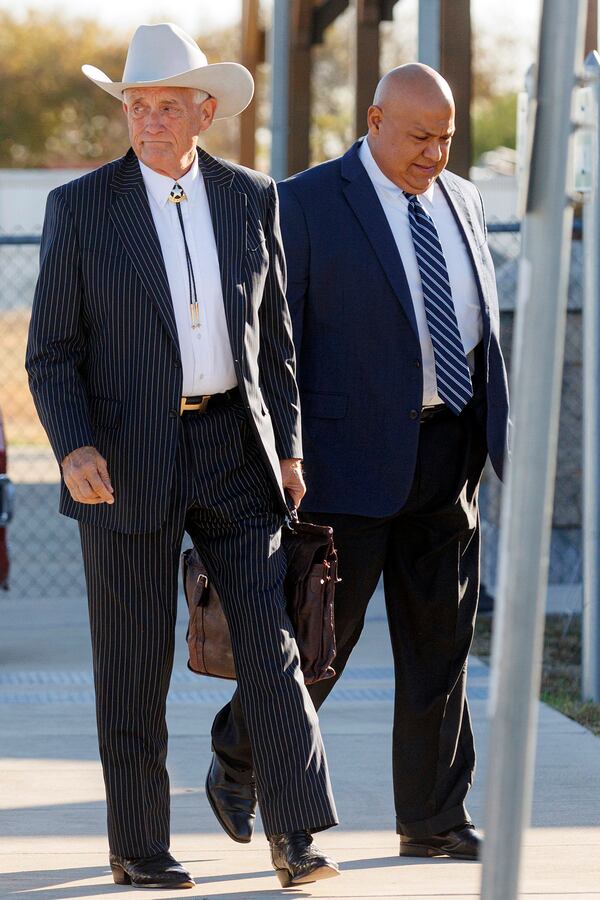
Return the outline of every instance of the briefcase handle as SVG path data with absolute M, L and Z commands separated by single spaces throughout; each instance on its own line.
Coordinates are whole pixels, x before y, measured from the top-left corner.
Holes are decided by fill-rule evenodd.
M 286 503 L 288 510 L 288 516 L 290 521 L 294 524 L 298 524 L 299 520 L 298 511 L 290 494 L 285 490 L 285 497 Z

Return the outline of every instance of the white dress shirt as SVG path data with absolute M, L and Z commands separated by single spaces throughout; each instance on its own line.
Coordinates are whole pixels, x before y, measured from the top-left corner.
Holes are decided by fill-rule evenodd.
M 219 264 L 214 233 L 204 181 L 195 156 L 191 169 L 178 180 L 188 198 L 180 204 L 194 274 L 199 304 L 199 328 L 192 329 L 190 314 L 190 295 L 184 242 L 176 206 L 168 198 L 175 183 L 172 178 L 155 172 L 140 161 L 140 166 L 163 256 L 173 304 L 183 370 L 183 396 L 191 396 L 221 393 L 236 386 L 237 381 L 225 315 Z
M 400 188 L 384 175 L 375 161 L 365 137 L 359 150 L 359 157 L 376 191 L 396 243 L 407 279 L 413 303 L 421 348 L 423 372 L 423 406 L 443 403 L 437 392 L 433 348 L 427 323 L 420 275 L 408 217 L 408 201 Z M 435 224 L 446 261 L 453 300 L 459 329 L 466 355 L 481 341 L 483 332 L 481 309 L 477 287 L 470 258 L 453 214 L 439 185 L 434 181 L 427 191 L 419 195 L 419 200 Z

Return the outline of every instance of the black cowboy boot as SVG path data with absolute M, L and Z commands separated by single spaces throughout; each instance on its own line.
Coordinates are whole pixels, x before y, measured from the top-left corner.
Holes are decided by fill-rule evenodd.
M 272 862 L 281 885 L 285 887 L 314 882 L 322 879 L 336 876 L 340 874 L 339 866 L 312 844 L 312 835 L 307 831 L 303 830 L 271 836 L 269 840 L 270 844 Z

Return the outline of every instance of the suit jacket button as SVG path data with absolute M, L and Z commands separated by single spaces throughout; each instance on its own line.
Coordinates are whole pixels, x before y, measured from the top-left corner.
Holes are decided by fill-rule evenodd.
M 419 417 L 419 413 L 416 409 L 412 409 L 409 414 L 411 419 L 415 420 Z
M 181 364 L 179 360 L 175 359 L 173 361 L 173 365 L 176 369 L 180 369 L 181 368 Z
M 169 417 L 173 418 L 177 418 L 178 417 L 178 413 L 175 409 L 171 409 L 170 411 L 169 409 Z
M 421 364 L 420 360 L 415 360 L 415 366 L 418 370 L 419 369 L 421 368 Z

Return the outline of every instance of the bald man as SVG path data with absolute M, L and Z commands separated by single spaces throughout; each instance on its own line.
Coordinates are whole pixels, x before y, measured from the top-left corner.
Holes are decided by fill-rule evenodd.
M 317 709 L 332 690 L 361 634 L 368 603 L 382 575 L 396 676 L 393 739 L 393 775 L 396 821 L 401 856 L 479 858 L 481 840 L 466 809 L 466 797 L 474 776 L 475 752 L 465 691 L 467 658 L 472 638 L 479 586 L 478 486 L 487 454 L 500 477 L 507 447 L 508 419 L 507 380 L 499 342 L 497 297 L 481 198 L 475 186 L 445 170 L 454 131 L 454 102 L 448 82 L 428 66 L 412 64 L 393 69 L 381 80 L 368 113 L 368 134 L 343 156 L 292 177 L 279 185 L 284 243 L 288 265 L 288 300 L 292 314 L 303 416 L 304 455 L 308 492 L 302 506 L 305 519 L 333 525 L 343 579 L 336 596 L 337 678 L 308 688 Z M 237 696 L 214 720 L 212 773 L 220 773 L 218 814 L 230 831 L 248 827 L 254 803 L 250 746 Z

